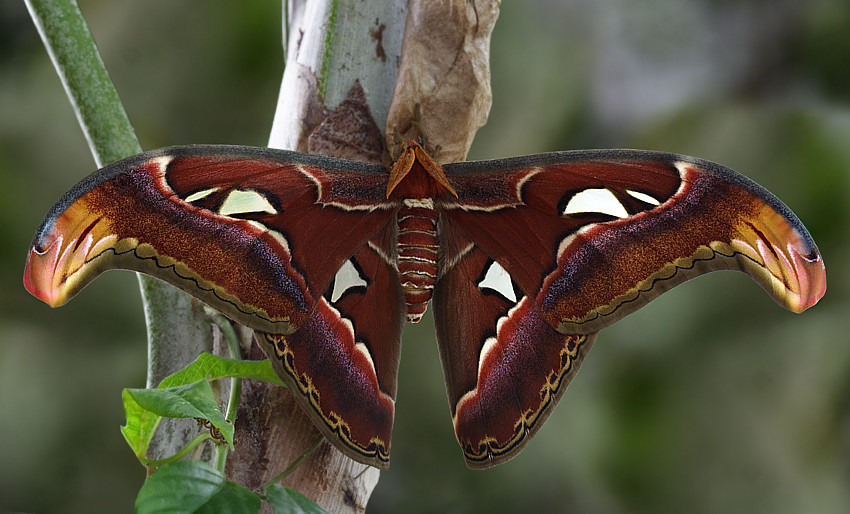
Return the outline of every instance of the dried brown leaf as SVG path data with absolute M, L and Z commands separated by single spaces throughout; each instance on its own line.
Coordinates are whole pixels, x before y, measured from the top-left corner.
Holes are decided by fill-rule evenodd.
M 490 35 L 499 12 L 499 0 L 440 1 L 426 0 L 411 0 L 406 22 L 399 73 L 386 127 L 388 147 L 392 148 L 395 129 L 408 138 L 418 135 L 412 124 L 416 105 L 420 105 L 422 116 L 420 122 L 429 147 L 440 149 L 436 159 L 442 163 L 464 160 L 476 132 L 486 121 L 491 103 L 489 60 Z

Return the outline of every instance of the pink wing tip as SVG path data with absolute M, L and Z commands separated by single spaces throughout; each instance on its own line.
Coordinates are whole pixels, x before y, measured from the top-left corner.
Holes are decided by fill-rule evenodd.
M 740 264 L 777 302 L 793 312 L 800 313 L 816 304 L 824 295 L 826 287 L 825 265 L 817 248 L 806 230 L 798 220 L 789 218 L 768 205 L 763 205 L 760 212 L 739 225 L 739 239 L 734 239 L 732 244 L 744 257 Z
M 62 238 L 59 237 L 52 242 L 48 248 L 40 252 L 35 246 L 31 248 L 27 258 L 24 276 L 24 286 L 31 294 L 53 307 L 59 306 L 65 303 L 66 299 L 60 288 L 55 285 L 55 277 L 60 255 Z
M 789 300 L 789 308 L 795 312 L 801 312 L 816 304 L 824 296 L 826 289 L 826 275 L 823 261 L 818 253 L 808 257 L 800 253 L 794 245 L 788 245 L 793 261 L 794 275 L 796 276 L 799 286 L 799 292 L 793 302 Z

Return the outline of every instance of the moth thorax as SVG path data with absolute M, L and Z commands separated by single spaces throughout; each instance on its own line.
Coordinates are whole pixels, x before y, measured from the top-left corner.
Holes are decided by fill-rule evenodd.
M 431 298 L 437 274 L 438 243 L 436 233 L 437 214 L 430 199 L 423 200 L 405 200 L 398 214 L 398 264 L 401 285 L 404 292 L 407 309 L 407 321 L 418 322 L 423 315 Z

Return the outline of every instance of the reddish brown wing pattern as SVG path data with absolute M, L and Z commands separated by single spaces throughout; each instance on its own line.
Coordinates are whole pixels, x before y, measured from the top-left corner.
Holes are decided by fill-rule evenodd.
M 36 234 L 25 271 L 26 289 L 53 306 L 62 304 L 102 271 L 119 267 L 147 272 L 190 292 L 240 322 L 262 331 L 256 337 L 299 403 L 326 436 L 353 459 L 379 467 L 388 466 L 402 323 L 406 312 L 409 319 L 419 319 L 433 288 L 438 339 L 457 438 L 470 467 L 487 467 L 511 458 L 526 444 L 548 416 L 579 367 L 598 331 L 675 285 L 704 272 L 722 268 L 744 270 L 784 306 L 799 312 L 817 302 L 825 290 L 825 269 L 811 237 L 790 210 L 761 187 L 721 166 L 683 156 L 640 151 L 585 151 L 438 166 L 412 141 L 389 176 L 382 167 L 266 149 L 212 146 L 178 147 L 149 152 L 108 166 L 77 185 L 55 205 Z
M 404 306 L 394 260 L 393 224 L 400 201 L 386 199 L 386 170 L 381 167 L 272 150 L 235 147 L 197 146 L 158 150 L 112 164 L 80 183 L 55 206 L 37 233 L 27 264 L 24 283 L 32 293 L 52 305 L 61 305 L 105 269 L 120 268 L 143 271 L 178 286 L 244 324 L 265 331 L 257 338 L 299 403 L 327 437 L 356 460 L 385 468 L 388 464 Z M 340 273 L 344 270 L 360 274 L 354 277 Z
M 381 468 L 388 468 L 403 320 L 404 306 L 398 272 L 385 257 L 388 253 L 380 238 L 374 238 L 351 258 L 352 265 L 363 281 L 343 292 L 334 286 L 319 303 L 304 326 L 291 335 L 257 334 L 257 340 L 269 357 L 276 371 L 293 391 L 294 397 L 324 435 L 353 459 Z
M 825 291 L 825 274 L 818 250 L 804 226 L 786 206 L 757 184 L 719 165 L 683 156 L 651 152 L 627 151 L 587 151 L 549 154 L 501 161 L 498 166 L 488 163 L 470 163 L 445 166 L 461 200 L 445 200 L 441 213 L 472 241 L 499 262 L 553 325 L 577 333 L 597 331 L 641 306 L 665 290 L 696 275 L 716 269 L 735 269 L 747 272 L 782 305 L 797 313 L 814 304 Z M 581 212 L 572 207 L 573 199 L 590 189 L 608 194 L 607 205 L 581 203 Z M 477 198 L 487 196 L 490 203 L 482 204 Z M 494 195 L 493 183 L 503 190 Z M 498 215 L 499 223 L 487 222 Z M 621 206 L 621 214 L 611 210 Z
M 567 335 L 558 332 L 546 322 L 519 289 L 508 281 L 503 289 L 498 283 L 490 284 L 485 277 L 495 265 L 493 260 L 470 243 L 449 272 L 438 281 L 435 293 L 434 311 L 438 340 L 455 431 L 468 465 L 473 468 L 490 467 L 511 458 L 519 452 L 542 425 L 574 376 L 595 338 L 595 334 Z M 456 242 L 462 239 L 456 235 L 452 239 Z M 444 226 L 443 234 L 452 229 Z
M 595 332 L 650 301 L 664 291 L 699 274 L 718 269 L 735 269 L 747 272 L 780 303 L 797 313 L 816 303 L 825 290 L 825 269 L 812 239 L 797 218 L 773 196 L 756 184 L 718 165 L 683 156 L 639 151 L 594 151 L 551 154 L 498 161 L 446 165 L 445 170 L 459 197 L 438 199 L 442 255 L 435 295 L 435 320 L 456 432 L 470 467 L 487 467 L 510 459 L 529 441 L 560 397 L 592 343 Z
M 77 185 L 57 203 L 36 234 L 25 271 L 25 284 L 32 293 L 53 306 L 62 304 L 104 270 L 119 268 L 145 272 L 178 286 L 246 325 L 274 333 L 289 333 L 306 321 L 308 315 L 344 261 L 391 219 L 395 205 L 383 196 L 386 178 L 383 167 L 307 156 L 291 152 L 240 147 L 198 146 L 160 149 L 111 164 Z

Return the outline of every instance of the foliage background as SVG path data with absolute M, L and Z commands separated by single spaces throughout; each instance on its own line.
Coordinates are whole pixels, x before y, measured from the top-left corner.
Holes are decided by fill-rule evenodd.
M 773 191 L 805 221 L 824 255 L 830 277 L 827 295 L 817 307 L 799 317 L 780 309 L 743 275 L 721 272 L 679 287 L 614 327 L 605 330 L 560 405 L 527 449 L 510 463 L 485 472 L 466 470 L 452 433 L 430 318 L 406 328 L 392 468 L 383 474 L 370 503 L 370 512 L 573 511 L 600 513 L 651 512 L 850 512 L 850 325 L 847 272 L 850 172 L 850 6 L 845 0 L 760 0 L 724 1 L 528 0 L 504 3 L 492 44 L 494 104 L 488 125 L 481 130 L 469 158 L 478 159 L 589 147 L 639 147 L 697 155 L 737 169 Z M 121 438 L 121 388 L 144 386 L 145 332 L 135 277 L 129 273 L 107 273 L 66 307 L 52 311 L 23 291 L 21 279 L 28 244 L 44 213 L 65 190 L 94 169 L 88 148 L 22 2 L 3 0 L 0 9 L 0 320 L 0 510 L 48 512 L 129 512 L 144 473 Z M 266 144 L 281 73 L 279 1 L 79 1 L 144 148 L 191 143 Z

